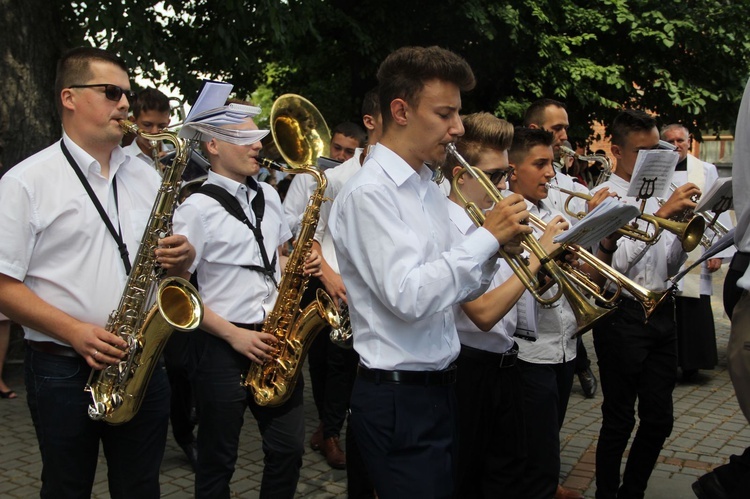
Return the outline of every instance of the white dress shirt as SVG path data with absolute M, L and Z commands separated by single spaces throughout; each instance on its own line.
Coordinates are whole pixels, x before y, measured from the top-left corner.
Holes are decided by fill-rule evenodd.
M 627 276 L 638 284 L 652 291 L 662 291 L 671 286 L 667 279 L 676 274 L 688 256 L 682 249 L 680 240 L 670 232 L 663 230 L 655 243 L 649 246 L 642 242 L 633 240 L 624 236 L 619 238 L 617 242 L 617 249 L 612 258 L 611 267 Z M 620 201 L 640 208 L 641 202 L 632 197 L 626 196 L 630 183 L 613 173 L 610 179 L 594 189 L 594 193 L 605 187 L 620 196 Z M 660 209 L 656 197 L 652 197 L 647 200 L 645 207 L 645 213 L 652 214 Z M 638 224 L 641 229 L 645 229 L 646 223 L 639 219 Z M 622 296 L 633 297 L 630 293 L 623 289 Z M 653 227 L 648 227 L 651 232 Z
M 718 178 L 718 172 L 715 165 L 702 161 L 689 153 L 687 157 L 687 171 L 675 171 L 671 181 L 677 186 L 681 186 L 689 182 L 695 183 L 705 195 Z M 689 273 L 677 283 L 678 289 L 678 296 L 692 297 L 696 298 L 700 295 L 712 295 L 713 287 L 712 282 L 714 274 L 708 271 L 707 263 L 705 260 L 700 266 Z M 689 261 L 683 267 L 700 257 L 705 250 L 700 244 L 688 257 Z M 734 227 L 728 212 L 723 212 L 719 217 L 719 221 L 727 228 Z M 735 251 L 733 246 L 717 254 L 714 258 L 731 259 Z M 705 234 L 709 239 L 715 236 L 714 232 L 706 227 Z M 713 215 L 712 213 L 704 213 L 707 225 Z M 715 237 L 714 242 L 720 238 Z
M 517 307 L 526 307 L 527 313 L 535 317 L 536 341 L 530 341 L 520 337 L 517 341 L 519 348 L 519 358 L 527 362 L 538 364 L 558 364 L 575 359 L 577 351 L 577 341 L 575 334 L 577 327 L 576 319 L 572 309 L 567 299 L 564 295 L 549 306 L 541 306 L 529 291 L 525 291 L 518 303 Z M 528 212 L 547 222 L 561 213 L 557 210 L 545 199 L 535 205 L 526 200 Z M 552 297 L 558 290 L 558 286 L 554 286 L 543 295 L 546 298 Z M 534 230 L 534 236 L 540 238 L 543 232 L 532 226 Z
M 123 150 L 127 155 L 136 157 L 146 163 L 154 169 L 154 161 L 153 157 L 143 152 L 137 144 L 137 140 L 133 140 L 128 146 L 123 147 Z
M 83 186 L 62 152 L 59 141 L 15 166 L 0 179 L 0 197 L 3 201 L 3 208 L 0 212 L 0 273 L 21 281 L 42 299 L 78 320 L 104 327 L 110 313 L 118 306 L 127 278 L 117 245 Z M 111 153 L 108 178 L 102 177 L 100 164 L 64 134 L 63 141 L 85 176 L 116 229 L 119 227 L 133 263 L 161 181 L 155 170 L 139 160 L 128 157 L 119 146 Z M 64 343 L 25 326 L 25 337 L 31 340 Z M 112 178 L 117 178 L 117 206 L 112 186 Z
M 297 237 L 300 227 L 303 215 L 309 203 L 309 200 L 315 189 L 317 184 L 316 180 L 312 175 L 306 174 L 295 174 L 292 179 L 283 202 L 283 207 L 286 220 L 294 237 Z
M 206 306 L 223 318 L 231 322 L 250 324 L 261 323 L 272 309 L 278 294 L 274 284 L 270 278 L 256 271 L 243 268 L 242 265 L 264 266 L 260 250 L 252 231 L 244 224 L 228 213 L 219 202 L 204 194 L 194 194 L 178 207 L 174 216 L 174 231 L 188 237 L 197 253 L 189 272 L 197 274 L 199 292 Z M 265 208 L 261 228 L 268 260 L 272 261 L 279 245 L 290 239 L 291 234 L 283 215 L 283 210 L 278 194 L 271 185 L 259 181 L 258 186 L 263 189 Z M 256 218 L 250 205 L 257 192 L 243 184 L 209 171 L 206 184 L 219 186 L 235 197 L 252 224 L 256 226 Z M 277 257 L 275 277 L 278 283 L 281 273 Z
M 486 351 L 498 353 L 505 353 L 513 347 L 514 343 L 513 334 L 516 328 L 516 306 L 512 307 L 505 316 L 486 332 L 479 329 L 463 310 L 460 304 L 455 304 L 454 309 L 455 322 L 461 344 Z M 478 229 L 462 207 L 452 201 L 448 206 L 449 214 L 455 239 L 460 240 L 468 237 Z M 500 264 L 486 292 L 490 292 L 501 285 L 515 274 L 504 260 L 500 259 Z
M 555 165 L 556 176 L 549 182 L 552 184 L 567 190 L 577 192 L 586 195 L 590 194 L 589 189 L 583 184 L 574 181 L 572 177 L 560 171 L 557 165 Z M 576 224 L 579 220 L 578 218 L 570 215 L 565 211 L 565 204 L 569 195 L 556 189 L 549 189 L 546 202 L 563 215 L 572 225 Z M 574 213 L 587 212 L 586 200 L 579 197 L 575 197 L 571 201 L 568 206 Z
M 734 238 L 738 251 L 746 253 L 750 252 L 750 197 L 741 194 L 746 187 L 750 189 L 750 80 L 748 80 L 744 91 L 739 110 L 736 124 L 732 171 L 732 180 L 734 197 L 733 202 L 736 215 L 737 224 Z M 738 280 L 737 285 L 743 289 L 750 290 L 750 266 L 744 275 Z
M 333 241 L 328 224 L 333 201 L 341 190 L 346 182 L 360 170 L 361 166 L 360 159 L 363 149 L 357 147 L 353 157 L 341 164 L 331 169 L 326 170 L 325 173 L 328 183 L 325 193 L 326 201 L 321 205 L 319 221 L 316 229 L 315 238 L 320 244 L 323 257 L 329 265 L 336 273 L 340 273 L 336 257 Z
M 453 239 L 447 208 L 450 202 L 431 179 L 433 173 L 425 166 L 417 173 L 400 157 L 382 144 L 377 144 L 359 172 L 349 180 L 334 202 L 329 223 L 334 240 L 340 270 L 350 301 L 350 312 L 355 348 L 364 367 L 380 369 L 435 370 L 446 369 L 459 353 L 459 344 L 452 309 L 455 303 L 480 295 L 489 284 L 496 267 L 494 258 L 499 246 L 497 241 L 486 229 L 479 229 L 462 242 Z

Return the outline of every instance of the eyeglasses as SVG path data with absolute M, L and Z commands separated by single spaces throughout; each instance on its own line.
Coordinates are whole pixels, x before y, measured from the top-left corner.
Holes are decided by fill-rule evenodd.
M 123 94 L 125 95 L 129 103 L 132 104 L 137 99 L 137 94 L 129 90 L 125 90 L 117 85 L 111 84 L 88 84 L 86 85 L 72 85 L 67 88 L 89 88 L 104 87 L 104 92 L 105 98 L 111 101 L 119 102 Z
M 500 183 L 508 176 L 513 172 L 513 168 L 507 168 L 509 169 L 504 169 L 488 170 L 483 172 L 488 176 L 492 184 L 496 185 Z

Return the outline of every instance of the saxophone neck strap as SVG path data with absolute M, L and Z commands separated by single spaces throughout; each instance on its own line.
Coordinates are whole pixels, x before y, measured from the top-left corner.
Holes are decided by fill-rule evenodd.
M 248 187 L 258 191 L 250 204 L 256 219 L 257 226 L 252 224 L 241 207 L 238 200 L 232 196 L 224 189 L 216 185 L 210 184 L 203 184 L 197 192 L 205 195 L 214 199 L 231 215 L 248 227 L 253 233 L 259 248 L 260 254 L 263 262 L 263 266 L 251 265 L 242 265 L 242 267 L 252 271 L 258 272 L 270 278 L 274 284 L 278 289 L 278 284 L 275 278 L 275 268 L 277 256 L 274 252 L 273 260 L 269 260 L 264 243 L 263 235 L 261 229 L 261 225 L 265 209 L 265 201 L 262 188 L 256 184 L 255 185 L 249 184 Z M 249 177 L 248 181 L 256 182 Z
M 116 243 L 127 275 L 131 273 L 131 266 L 128 249 L 121 236 L 121 227 L 119 221 L 119 211 L 116 176 L 112 180 L 113 190 L 115 198 L 115 205 L 118 215 L 118 228 L 116 231 L 109 217 L 93 190 L 89 182 L 65 145 L 62 139 L 60 143 L 62 151 L 68 162 L 76 174 L 98 212 L 100 216 Z

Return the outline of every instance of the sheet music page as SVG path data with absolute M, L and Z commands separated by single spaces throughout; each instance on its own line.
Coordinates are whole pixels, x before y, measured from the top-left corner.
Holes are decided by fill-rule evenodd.
M 596 246 L 598 242 L 641 214 L 639 210 L 635 205 L 626 205 L 614 197 L 608 197 L 570 229 L 556 236 L 553 242 L 560 243 L 568 243 L 577 244 L 585 248 Z
M 643 199 L 650 197 L 665 197 L 668 192 L 669 186 L 679 157 L 678 152 L 660 149 L 639 150 L 631 179 L 627 196 Z
M 184 124 L 188 123 L 216 108 L 223 107 L 232 90 L 233 84 L 209 80 L 204 80 L 195 102 L 184 122 Z
M 708 192 L 702 195 L 694 211 L 697 213 L 706 211 L 719 212 L 725 211 L 733 208 L 733 203 L 732 178 L 730 177 L 720 178 L 714 182 Z

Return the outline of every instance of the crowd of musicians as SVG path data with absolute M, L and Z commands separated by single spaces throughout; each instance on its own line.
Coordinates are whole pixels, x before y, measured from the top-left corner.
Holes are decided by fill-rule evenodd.
M 123 289 L 138 297 L 137 264 L 168 175 L 163 144 L 147 137 L 170 126 L 169 100 L 155 89 L 134 95 L 127 66 L 113 53 L 93 48 L 71 49 L 58 62 L 55 90 L 63 138 L 11 168 L 0 180 L 0 312 L 24 327 L 25 384 L 42 459 L 41 498 L 90 498 L 101 443 L 107 462 L 111 498 L 159 498 L 159 472 L 169 428 L 195 468 L 195 498 L 228 498 L 238 456 L 240 433 L 249 407 L 262 438 L 261 498 L 293 498 L 306 444 L 323 453 L 329 466 L 346 470 L 349 498 L 571 498 L 584 496 L 560 486 L 560 434 L 576 373 L 591 372 L 580 335 L 591 329 L 603 396 L 602 423 L 596 449 L 596 498 L 641 498 L 673 423 L 672 392 L 679 374 L 714 368 L 717 354 L 710 303 L 711 273 L 732 259 L 724 302 L 733 324 L 728 356 L 741 408 L 750 420 L 747 315 L 748 202 L 737 201 L 736 246 L 708 260 L 674 286 L 670 279 L 706 249 L 686 251 L 683 233 L 663 230 L 649 242 L 615 231 L 582 254 L 554 239 L 611 196 L 661 221 L 684 217 L 718 178 L 715 167 L 688 154 L 689 129 L 628 108 L 607 125 L 614 165 L 596 180 L 571 167 L 567 147 L 568 115 L 564 103 L 545 98 L 529 106 L 519 127 L 486 112 L 462 114 L 461 95 L 476 86 L 472 67 L 456 53 L 437 47 L 405 47 L 392 52 L 379 66 L 375 87 L 362 98 L 362 127 L 347 122 L 333 129 L 329 156 L 340 164 L 325 170 L 322 188 L 315 175 L 291 175 L 275 187 L 265 181 L 264 131 L 253 120 L 261 110 L 248 102 L 232 101 L 183 127 L 208 171 L 189 163 L 183 177 L 206 176 L 197 190 L 171 207 L 169 225 L 148 252 L 155 265 L 144 272 L 177 279 L 199 294 L 200 326 L 188 333 L 172 333 L 129 418 L 114 423 L 93 416 L 91 382 L 112 366 L 122 366 L 135 346 L 111 326 L 114 309 L 123 308 Z M 268 403 L 244 381 L 263 366 L 285 372 L 278 353 L 290 347 L 266 324 L 301 281 L 308 284 L 293 308 L 305 308 L 327 293 L 349 326 L 324 328 L 303 348 L 320 426 L 306 439 L 303 415 L 303 376 L 276 388 L 285 392 L 279 403 Z M 639 152 L 662 148 L 679 155 L 672 190 L 664 199 L 629 197 L 628 192 Z M 740 498 L 750 494 L 750 450 L 692 485 L 698 498 Z M 607 270 L 665 299 L 651 309 Z M 584 275 L 601 290 L 595 301 L 569 275 Z M 138 126 L 140 136 L 123 148 L 123 124 L 128 118 Z M 750 102 L 746 90 L 737 133 L 746 133 Z M 745 171 L 733 175 L 736 190 L 749 183 Z M 135 373 L 141 365 L 129 365 L 113 377 Z M 338 440 L 346 425 L 345 450 Z M 723 226 L 734 227 L 725 212 Z

